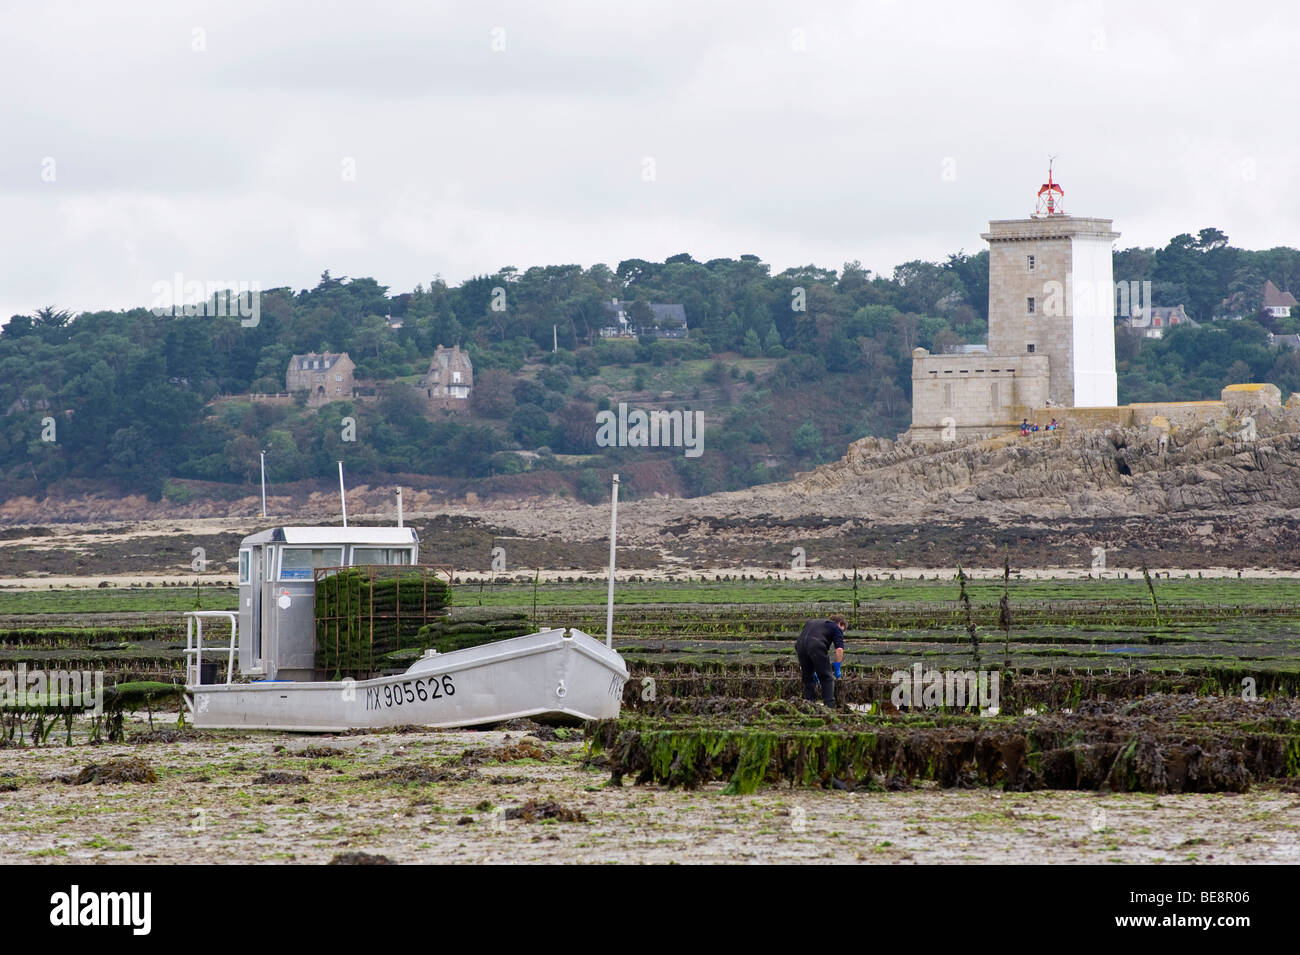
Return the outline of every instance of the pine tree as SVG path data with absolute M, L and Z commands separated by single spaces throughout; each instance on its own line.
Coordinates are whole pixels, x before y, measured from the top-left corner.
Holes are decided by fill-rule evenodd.
M 769 330 L 763 341 L 763 350 L 764 354 L 770 357 L 780 357 L 786 354 L 780 335 L 774 323 L 769 326 Z

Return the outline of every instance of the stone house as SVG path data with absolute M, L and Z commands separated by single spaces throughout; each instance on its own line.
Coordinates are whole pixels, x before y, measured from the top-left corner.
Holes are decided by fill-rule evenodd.
M 308 407 L 318 407 L 333 401 L 353 398 L 355 387 L 355 365 L 346 353 L 308 353 L 291 357 L 286 375 L 286 390 L 291 393 L 308 392 Z
M 439 345 L 426 374 L 421 378 L 418 387 L 431 410 L 448 410 L 453 411 L 466 409 L 473 386 L 473 368 L 469 355 L 458 346 L 447 348 Z

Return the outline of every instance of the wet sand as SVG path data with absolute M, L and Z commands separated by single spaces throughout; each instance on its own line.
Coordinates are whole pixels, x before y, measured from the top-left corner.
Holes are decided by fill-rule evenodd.
M 0 792 L 0 863 L 323 863 L 344 852 L 380 853 L 395 862 L 571 862 L 614 863 L 821 862 L 1178 863 L 1300 863 L 1300 794 L 1262 786 L 1244 794 L 1174 795 L 926 789 L 872 794 L 768 787 L 751 796 L 725 796 L 717 784 L 695 792 L 627 784 L 611 788 L 608 771 L 583 766 L 583 743 L 541 742 L 546 760 L 458 763 L 459 754 L 519 741 L 521 733 L 430 731 L 327 736 L 213 733 L 200 740 L 0 750 L 0 785 L 17 784 L 17 791 Z M 142 757 L 159 776 L 159 782 L 70 785 L 53 778 L 118 757 Z M 551 801 L 584 814 L 586 822 L 528 821 L 505 818 L 505 811 L 530 801 Z M 361 778 L 366 772 L 450 772 L 447 781 L 423 783 Z M 267 771 L 305 775 L 307 783 L 257 783 Z M 157 719 L 157 727 L 175 727 L 172 716 Z M 324 749 L 310 756 L 296 754 L 308 746 Z

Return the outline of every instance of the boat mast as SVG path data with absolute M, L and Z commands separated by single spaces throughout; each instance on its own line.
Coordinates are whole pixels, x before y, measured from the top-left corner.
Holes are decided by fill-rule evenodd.
M 610 544 L 610 557 L 608 581 L 606 635 L 606 646 L 612 649 L 612 630 L 616 543 L 619 478 L 618 474 L 614 474 L 612 480 L 612 498 Z
M 342 462 L 338 461 L 340 491 L 342 506 L 342 512 L 343 528 L 348 526 L 346 506 L 346 496 L 344 484 L 343 467 Z

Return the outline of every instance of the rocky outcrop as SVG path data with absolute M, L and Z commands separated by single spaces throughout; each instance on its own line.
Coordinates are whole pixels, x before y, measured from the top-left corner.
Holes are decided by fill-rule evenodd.
M 800 499 L 837 498 L 861 514 L 942 512 L 945 516 L 1104 516 L 1209 511 L 1244 507 L 1290 509 L 1300 507 L 1300 415 L 1280 412 L 1256 416 L 1253 437 L 1247 428 L 1226 428 L 1210 425 L 1170 432 L 1147 428 L 1042 433 L 944 445 L 897 443 L 871 438 L 854 443 L 842 460 L 798 477 L 787 489 Z M 779 485 L 762 492 L 777 493 Z

